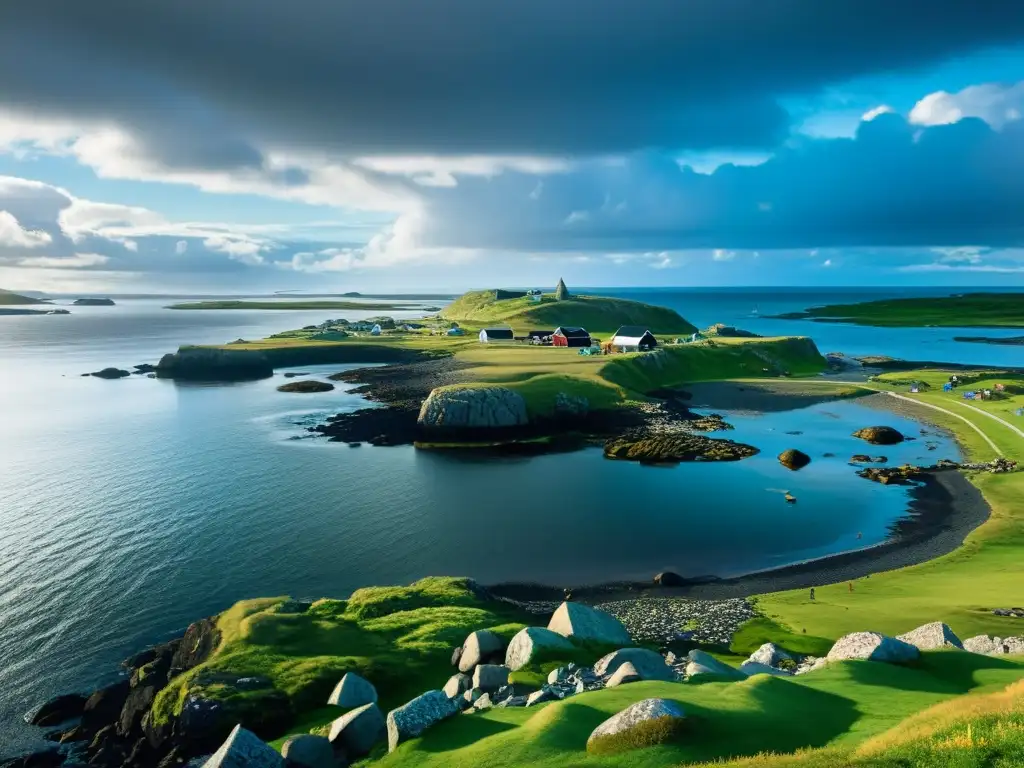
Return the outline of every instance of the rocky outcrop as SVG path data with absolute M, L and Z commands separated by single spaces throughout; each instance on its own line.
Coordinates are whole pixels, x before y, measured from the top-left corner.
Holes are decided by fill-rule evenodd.
M 286 764 L 291 768 L 338 768 L 338 762 L 335 757 L 331 743 L 326 737 L 306 734 L 291 737 L 286 740 L 282 746 L 281 754 L 286 760 Z
M 610 676 L 604 686 L 610 688 L 629 683 L 642 681 L 644 678 L 632 663 L 626 662 L 618 667 L 614 673 Z
M 740 666 L 739 672 L 749 677 L 759 674 L 767 674 L 773 676 L 780 676 L 785 677 L 792 676 L 794 673 L 757 662 L 747 661 Z
M 565 650 L 570 650 L 574 647 L 571 642 L 561 635 L 549 629 L 538 627 L 527 627 L 515 635 L 510 642 L 505 655 L 505 664 L 510 670 L 515 671 L 537 660 L 538 656 L 546 652 Z
M 376 703 L 370 703 L 347 713 L 333 722 L 329 732 L 329 740 L 336 751 L 343 751 L 347 756 L 355 758 L 367 755 L 377 743 L 383 740 L 388 730 L 387 723 L 383 714 Z
M 203 764 L 203 768 L 284 768 L 285 764 L 281 755 L 249 731 L 238 725 L 231 733 L 220 749 Z
M 442 690 L 450 698 L 454 699 L 459 697 L 472 688 L 472 677 L 464 673 L 460 672 L 450 677 Z
M 284 384 L 277 387 L 277 391 L 287 393 L 317 393 L 331 391 L 335 389 L 334 385 L 330 383 L 317 380 L 309 379 L 310 380 L 295 381 Z
M 503 660 L 505 655 L 505 643 L 502 637 L 489 630 L 479 630 L 468 635 L 462 646 L 457 665 L 460 671 L 466 673 L 471 673 L 477 665 Z
M 355 673 L 350 672 L 345 674 L 336 686 L 328 699 L 328 704 L 345 708 L 354 708 L 377 702 L 378 696 L 376 689 L 371 683 Z
M 864 440 L 870 443 L 880 445 L 891 445 L 903 442 L 905 438 L 899 431 L 894 428 L 886 426 L 873 426 L 860 429 L 854 432 L 853 436 Z
M 107 298 L 81 298 L 74 301 L 72 305 L 79 306 L 114 306 L 115 302 L 111 299 Z
M 660 654 L 645 648 L 625 648 L 610 653 L 598 660 L 594 666 L 594 673 L 599 676 L 607 676 L 614 675 L 623 664 L 631 664 L 637 674 L 648 680 L 675 681 L 677 677 L 674 670 L 667 665 L 664 657 Z
M 964 645 L 947 624 L 940 622 L 933 622 L 917 628 L 908 633 L 899 635 L 896 639 L 914 646 L 921 650 L 930 650 L 947 647 L 964 650 Z
M 521 395 L 505 387 L 489 386 L 485 387 L 447 387 L 433 390 L 421 406 L 418 421 L 420 428 L 446 430 L 509 428 L 525 426 L 529 421 L 526 403 Z
M 89 376 L 109 380 L 114 380 L 131 376 L 129 371 L 112 367 L 108 367 L 86 374 Z
M 1024 654 L 1024 636 L 1003 638 L 989 635 L 979 635 L 963 641 L 964 650 L 974 653 L 992 656 L 1011 654 Z
M 708 676 L 737 679 L 743 676 L 738 670 L 718 660 L 706 652 L 696 649 L 689 651 L 685 668 L 685 674 L 687 678 Z
M 674 463 L 694 461 L 736 461 L 757 454 L 758 448 L 730 440 L 710 438 L 703 435 L 680 432 L 662 434 L 649 434 L 631 437 L 620 437 L 609 439 L 604 446 L 604 453 L 607 458 L 631 460 L 647 463 Z
M 646 723 L 664 718 L 674 721 L 681 721 L 686 715 L 681 705 L 674 701 L 660 698 L 653 698 L 640 701 L 633 704 L 605 721 L 595 728 L 590 735 L 587 742 L 587 751 L 592 751 L 600 740 L 618 735 L 642 726 Z
M 829 662 L 845 660 L 866 660 L 889 663 L 904 663 L 916 660 L 920 655 L 918 648 L 901 640 L 874 632 L 856 632 L 844 636 L 835 643 L 826 658 Z
M 195 347 L 183 347 L 177 352 L 164 355 L 156 366 L 156 377 L 192 381 L 218 382 L 225 381 L 243 381 L 267 378 L 273 375 L 273 367 L 268 357 L 258 350 L 238 350 Z
M 772 643 L 765 643 L 756 650 L 748 659 L 749 663 L 759 664 L 771 667 L 778 667 L 784 663 L 791 663 L 794 661 L 792 657 Z
M 472 681 L 472 687 L 486 692 L 492 692 L 497 690 L 508 684 L 509 668 L 502 665 L 480 664 L 475 668 Z
M 402 743 L 421 734 L 433 725 L 459 712 L 459 706 L 439 690 L 433 690 L 425 693 L 402 706 L 388 713 L 386 721 L 389 751 L 393 751 Z
M 806 466 L 811 462 L 811 458 L 806 454 L 796 449 L 788 449 L 779 454 L 778 460 L 782 465 L 791 470 L 798 470 Z
M 87 697 L 79 694 L 67 694 L 55 698 L 40 706 L 29 718 L 29 723 L 38 726 L 51 726 L 58 725 L 81 716 L 87 702 Z
M 566 601 L 562 603 L 554 613 L 548 625 L 548 629 L 565 637 L 582 640 L 624 645 L 632 642 L 626 629 L 618 619 L 603 611 L 578 603 Z

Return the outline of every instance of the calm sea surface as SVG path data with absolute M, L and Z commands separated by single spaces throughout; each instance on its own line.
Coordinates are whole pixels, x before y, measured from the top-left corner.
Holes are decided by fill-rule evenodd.
M 277 393 L 282 378 L 228 386 L 188 386 L 136 376 L 115 382 L 80 377 L 86 370 L 154 361 L 180 344 L 256 338 L 342 314 L 356 320 L 371 312 L 173 312 L 159 300 L 120 300 L 116 307 L 75 307 L 71 316 L 0 316 L 0 757 L 30 745 L 36 734 L 19 720 L 25 709 L 57 693 L 91 688 L 113 679 L 120 659 L 246 597 L 285 594 L 298 597 L 341 596 L 362 585 L 406 582 L 432 574 L 472 575 L 483 581 L 532 580 L 571 584 L 649 576 L 666 567 L 684 574 L 735 574 L 876 543 L 907 510 L 907 492 L 857 479 L 843 459 L 865 447 L 848 435 L 853 429 L 878 421 L 878 414 L 855 403 L 834 403 L 781 414 L 728 416 L 737 429 L 728 436 L 757 445 L 763 453 L 742 463 L 652 468 L 604 460 L 598 450 L 526 459 L 460 459 L 402 448 L 352 448 L 307 437 L 304 428 L 330 414 L 366 406 L 360 397 L 341 390 L 308 396 Z M 808 333 L 822 350 L 997 364 L 1024 364 L 1019 348 L 955 344 L 955 329 L 877 329 L 766 320 L 760 316 L 826 302 L 860 300 L 875 294 L 673 290 L 603 291 L 671 306 L 699 326 L 722 321 L 770 334 Z M 924 439 L 886 450 L 892 461 L 957 457 L 957 448 L 944 438 L 928 437 L 940 445 L 928 453 Z M 773 457 L 786 447 L 799 447 L 815 459 L 810 468 L 790 474 Z M 894 415 L 884 420 L 914 435 L 919 427 Z M 344 366 L 304 368 L 324 376 Z M 800 498 L 796 506 L 784 504 L 784 489 Z

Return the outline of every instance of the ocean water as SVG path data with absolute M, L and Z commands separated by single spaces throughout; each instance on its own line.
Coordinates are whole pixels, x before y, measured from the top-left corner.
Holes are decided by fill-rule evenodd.
M 299 396 L 276 392 L 282 373 L 266 381 L 220 386 L 187 386 L 141 377 L 109 382 L 79 375 L 96 368 L 151 362 L 180 345 L 253 338 L 323 320 L 339 312 L 173 312 L 156 300 L 121 300 L 116 307 L 78 307 L 68 316 L 0 317 L 0 639 L 0 756 L 29 746 L 38 735 L 19 720 L 28 708 L 60 692 L 91 689 L 115 678 L 120 659 L 246 597 L 285 594 L 301 597 L 342 596 L 362 585 L 406 582 L 432 574 L 472 575 L 484 582 L 528 580 L 570 585 L 649 576 L 665 567 L 689 575 L 732 575 L 884 541 L 891 524 L 906 514 L 908 493 L 857 479 L 844 458 L 865 448 L 849 432 L 880 419 L 877 413 L 850 401 L 761 416 L 728 414 L 736 430 L 727 436 L 757 445 L 763 453 L 740 463 L 653 468 L 604 460 L 598 450 L 520 459 L 451 456 L 398 448 L 351 447 L 308 436 L 304 428 L 330 414 L 365 407 L 363 399 L 344 390 Z M 1013 348 L 953 344 L 950 329 L 888 329 L 869 344 L 858 340 L 867 329 L 797 322 L 768 321 L 743 315 L 795 310 L 820 301 L 804 295 L 783 301 L 778 294 L 649 291 L 615 293 L 673 306 L 700 326 L 721 320 L 768 333 L 812 333 L 822 349 L 921 358 L 924 334 L 946 358 L 1006 365 Z M 893 462 L 958 456 L 956 447 L 943 437 L 928 437 L 939 445 L 930 453 L 923 439 L 886 450 Z M 798 447 L 814 457 L 810 468 L 790 474 L 773 457 L 787 447 Z M 918 427 L 899 416 L 884 420 L 912 434 Z M 319 377 L 343 369 L 344 365 L 304 368 Z M 785 489 L 799 497 L 795 506 L 781 499 Z M 344 312 L 352 320 L 374 313 Z

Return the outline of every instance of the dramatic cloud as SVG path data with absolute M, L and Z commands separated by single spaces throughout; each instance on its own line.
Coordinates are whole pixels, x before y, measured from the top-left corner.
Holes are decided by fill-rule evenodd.
M 1020 120 L 1024 111 L 1024 81 L 1012 85 L 986 84 L 971 86 L 956 93 L 941 91 L 930 94 L 919 101 L 910 112 L 910 122 L 922 125 L 938 125 L 955 123 L 966 117 L 980 118 L 997 129 L 1010 122 Z
M 429 3 L 404 0 L 208 0 L 202 3 L 122 0 L 70 3 L 63 0 L 16 0 L 0 5 L 0 79 L 5 103 L 54 122 L 68 119 L 111 129 L 80 151 L 111 156 L 117 148 L 128 163 L 154 162 L 183 173 L 195 170 L 244 171 L 257 176 L 288 171 L 266 167 L 264 148 L 320 148 L 350 156 L 390 154 L 582 155 L 624 152 L 644 148 L 770 147 L 787 134 L 788 117 L 775 100 L 849 78 L 922 64 L 1019 39 L 1024 31 L 1024 7 L 1018 3 L 936 0 L 923 7 L 920 0 L 577 0 L 438 0 Z
M 0 210 L 0 246 L 19 248 L 37 248 L 49 244 L 52 240 L 51 236 L 46 232 L 27 230 L 22 227 L 15 216 L 6 210 Z
M 742 167 L 726 165 L 707 175 L 679 167 L 673 158 L 659 153 L 640 153 L 615 164 L 591 161 L 568 172 L 545 177 L 542 199 L 535 199 L 536 177 L 510 172 L 494 179 L 463 179 L 456 188 L 434 188 L 425 194 L 425 224 L 420 245 L 431 247 L 640 251 L 697 248 L 719 249 L 722 256 L 734 249 L 899 246 L 1013 245 L 1024 239 L 1024 122 L 1009 123 L 999 132 L 977 118 L 918 130 L 899 115 L 884 112 L 861 124 L 854 139 L 807 139 L 782 149 L 762 165 Z

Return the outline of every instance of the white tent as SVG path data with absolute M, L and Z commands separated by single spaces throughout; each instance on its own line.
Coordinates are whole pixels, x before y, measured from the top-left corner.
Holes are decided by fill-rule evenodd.
M 370 333 L 372 335 L 377 336 L 381 335 L 382 330 L 380 324 L 376 324 L 371 328 Z

